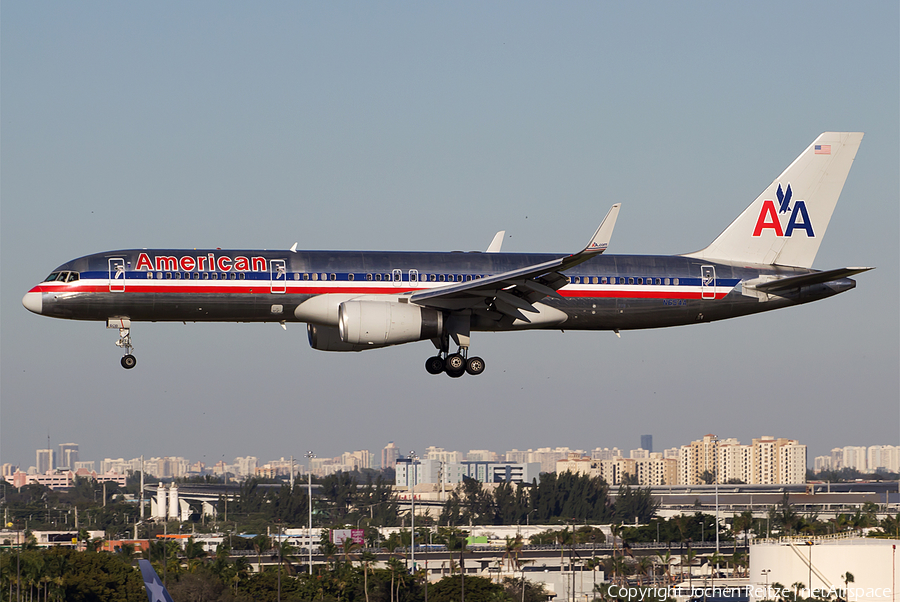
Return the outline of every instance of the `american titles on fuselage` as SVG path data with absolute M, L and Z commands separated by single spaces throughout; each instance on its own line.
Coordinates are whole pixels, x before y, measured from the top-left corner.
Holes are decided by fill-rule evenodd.
M 137 271 L 145 270 L 150 271 L 215 271 L 228 272 L 233 270 L 239 272 L 268 272 L 267 258 L 261 256 L 251 257 L 240 255 L 233 258 L 227 255 L 216 255 L 212 253 L 195 256 L 184 255 L 180 257 L 164 255 L 154 255 L 152 259 L 148 254 L 141 252 L 139 256 L 135 267 Z

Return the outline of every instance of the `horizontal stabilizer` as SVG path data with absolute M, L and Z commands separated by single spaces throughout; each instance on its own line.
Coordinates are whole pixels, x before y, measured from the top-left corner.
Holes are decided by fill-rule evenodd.
M 833 281 L 852 276 L 859 273 L 874 269 L 870 267 L 848 267 L 790 277 L 767 281 L 753 286 L 754 289 L 767 293 L 776 294 L 781 291 Z

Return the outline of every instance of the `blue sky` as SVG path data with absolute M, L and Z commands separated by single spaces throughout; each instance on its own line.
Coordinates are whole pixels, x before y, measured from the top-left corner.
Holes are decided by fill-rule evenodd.
M 897 444 L 900 437 L 898 266 L 900 131 L 900 11 L 896 2 L 628 3 L 390 3 L 234 2 L 75 4 L 6 2 L 0 9 L 0 299 L 0 461 L 28 466 L 45 443 L 80 442 L 82 458 L 181 455 L 209 463 L 246 454 L 266 459 L 315 450 L 321 457 L 396 441 L 404 452 L 432 445 L 458 449 L 638 447 L 640 434 L 653 433 L 656 448 L 682 445 L 709 432 L 746 441 L 763 434 L 796 438 L 809 445 L 809 459 L 840 445 Z M 441 250 L 485 248 L 496 230 L 506 229 L 505 251 L 573 252 L 584 244 L 613 202 L 623 203 L 610 253 L 682 253 L 708 245 L 822 130 L 867 133 L 813 267 L 877 266 L 858 278 L 858 289 L 816 304 L 703 326 L 642 332 L 476 334 L 472 347 L 489 365 L 482 377 L 455 380 L 428 376 L 422 367 L 430 342 L 359 354 L 329 354 L 309 350 L 303 325 L 137 324 L 133 331 L 139 367 L 127 373 L 119 365 L 114 333 L 101 324 L 60 321 L 31 315 L 19 303 L 23 294 L 56 266 L 73 257 L 115 248 L 289 248 Z

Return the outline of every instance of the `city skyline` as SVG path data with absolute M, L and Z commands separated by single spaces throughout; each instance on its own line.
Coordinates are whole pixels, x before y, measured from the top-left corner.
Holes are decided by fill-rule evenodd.
M 740 467 L 728 469 L 732 462 L 740 465 L 739 448 L 753 448 L 760 441 L 800 443 L 804 450 L 806 469 L 815 471 L 853 468 L 863 472 L 881 469 L 900 472 L 900 445 L 876 444 L 865 446 L 846 446 L 832 448 L 828 456 L 808 454 L 806 444 L 795 440 L 764 435 L 753 438 L 751 445 L 743 444 L 736 438 L 722 438 L 709 434 L 700 439 L 654 452 L 641 447 L 613 447 L 573 448 L 565 446 L 520 449 L 516 447 L 502 452 L 484 449 L 462 451 L 427 445 L 416 453 L 416 457 L 438 459 L 443 462 L 529 462 L 529 455 L 545 453 L 548 457 L 542 461 L 542 472 L 555 472 L 555 463 L 572 455 L 587 459 L 604 460 L 616 457 L 636 459 L 645 458 L 678 458 L 678 451 L 711 440 L 718 442 L 723 454 L 716 462 L 725 463 L 723 481 L 741 471 Z M 271 477 L 290 474 L 289 465 L 294 467 L 294 473 L 305 473 L 308 464 L 303 456 L 281 456 L 277 459 L 262 460 L 257 456 L 236 456 L 231 463 L 223 457 L 213 464 L 173 454 L 169 455 L 146 455 L 142 457 L 147 475 L 183 476 L 187 474 L 223 474 L 231 467 L 240 464 L 245 468 L 235 473 L 241 476 L 251 476 L 255 468 L 264 471 L 258 474 Z M 312 460 L 313 473 L 322 476 L 340 471 L 369 468 L 384 469 L 382 458 L 406 460 L 414 450 L 405 451 L 392 440 L 380 449 L 358 449 L 352 452 L 344 451 L 335 455 L 319 454 Z M 101 474 L 109 472 L 124 474 L 137 469 L 136 463 L 141 457 L 132 458 L 107 456 L 102 459 L 76 461 L 74 466 L 53 465 L 56 470 L 74 470 L 81 468 Z M 39 475 L 47 471 L 38 470 L 38 464 L 30 466 L 2 460 L 3 474 L 11 474 L 14 467 L 23 472 L 33 469 Z M 173 462 L 181 467 L 177 472 L 148 467 L 161 462 Z M 47 449 L 36 449 L 39 464 Z M 74 446 L 74 455 L 79 455 L 79 444 L 67 443 L 66 447 Z M 707 464 L 694 470 L 699 473 Z

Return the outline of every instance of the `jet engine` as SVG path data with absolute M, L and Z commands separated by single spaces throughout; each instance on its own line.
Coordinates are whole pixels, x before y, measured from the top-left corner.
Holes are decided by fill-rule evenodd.
M 372 345 L 355 345 L 343 342 L 340 337 L 339 330 L 337 327 L 308 323 L 307 326 L 309 343 L 311 348 L 322 351 L 347 352 L 356 352 L 374 348 L 380 346 Z
M 350 300 L 340 304 L 338 313 L 340 339 L 345 343 L 352 345 L 360 345 L 372 348 L 417 341 L 440 337 L 443 330 L 443 315 L 441 311 L 408 303 L 360 300 Z

